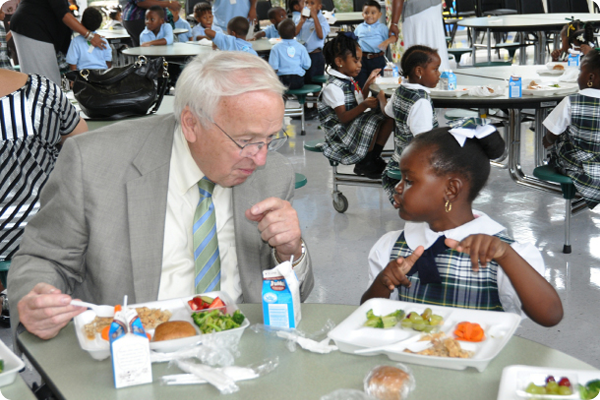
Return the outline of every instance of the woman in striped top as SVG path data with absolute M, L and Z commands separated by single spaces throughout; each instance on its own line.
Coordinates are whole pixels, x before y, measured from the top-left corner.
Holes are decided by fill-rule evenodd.
M 18 248 L 24 227 L 39 208 L 39 193 L 53 168 L 59 152 L 58 145 L 62 144 L 66 138 L 87 130 L 87 124 L 79 116 L 77 111 L 57 85 L 44 77 L 0 69 L 0 132 L 2 136 L 0 151 L 0 261 L 9 261 Z

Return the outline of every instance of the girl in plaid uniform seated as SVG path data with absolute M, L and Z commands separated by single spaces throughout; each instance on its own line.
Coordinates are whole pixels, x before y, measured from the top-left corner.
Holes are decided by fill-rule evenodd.
M 328 66 L 329 81 L 323 90 L 321 100 L 318 105 L 319 118 L 325 133 L 324 155 L 329 159 L 346 165 L 355 164 L 354 173 L 374 179 L 379 179 L 386 164 L 380 156 L 384 146 L 393 128 L 393 120 L 386 117 L 378 106 L 386 98 L 382 90 L 377 97 L 369 97 L 363 100 L 363 93 L 368 93 L 371 84 L 379 74 L 379 69 L 372 71 L 362 91 L 354 79 L 360 73 L 362 52 L 355 35 L 351 32 L 345 32 L 326 43 L 323 50 L 325 61 Z
M 517 243 L 506 235 L 504 227 L 483 213 L 472 209 L 472 203 L 488 179 L 491 159 L 499 157 L 504 152 L 504 142 L 492 125 L 474 129 L 458 128 L 438 128 L 415 137 L 402 154 L 400 165 L 402 179 L 395 189 L 395 206 L 405 223 L 404 230 L 386 233 L 372 248 L 369 255 L 370 288 L 363 294 L 361 302 L 374 298 L 391 298 L 411 302 L 474 309 L 514 312 L 523 316 L 522 312 L 541 326 L 554 326 L 562 319 L 563 311 L 560 299 L 554 288 L 543 277 L 545 266 L 540 253 L 534 245 Z
M 600 201 L 600 53 L 596 50 L 591 50 L 582 60 L 578 82 L 580 91 L 564 98 L 542 123 L 548 130 L 542 142 L 546 148 L 552 147 L 550 163 L 562 174 L 569 176 L 590 209 L 594 208 Z
M 406 50 L 401 60 L 402 73 L 405 79 L 393 94 L 384 109 L 385 114 L 394 119 L 396 128 L 394 134 L 395 150 L 387 165 L 382 177 L 382 184 L 392 204 L 394 203 L 394 188 L 400 182 L 387 176 L 387 170 L 397 170 L 401 153 L 414 136 L 438 127 L 437 118 L 429 92 L 429 88 L 435 88 L 439 82 L 440 76 L 439 68 L 441 61 L 437 51 L 427 46 L 415 45 Z

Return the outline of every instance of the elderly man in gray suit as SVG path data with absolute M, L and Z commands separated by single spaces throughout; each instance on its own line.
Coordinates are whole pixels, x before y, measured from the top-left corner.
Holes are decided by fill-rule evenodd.
M 99 304 L 118 304 L 126 294 L 132 303 L 182 297 L 198 292 L 202 275 L 198 270 L 198 251 L 194 238 L 199 217 L 197 208 L 209 196 L 213 203 L 199 215 L 214 215 L 212 232 L 216 232 L 218 253 L 209 259 L 219 261 L 216 274 L 212 271 L 208 289 L 220 288 L 238 302 L 261 302 L 262 271 L 293 257 L 294 269 L 301 283 L 301 297 L 304 301 L 314 286 L 311 261 L 302 238 L 297 214 L 290 204 L 294 193 L 294 172 L 287 159 L 272 150 L 286 140 L 282 130 L 284 110 L 282 95 L 285 89 L 267 63 L 255 56 L 240 52 L 217 52 L 209 57 L 196 58 L 185 68 L 177 84 L 174 115 L 156 116 L 118 124 L 68 140 L 41 195 L 41 210 L 26 228 L 19 253 L 14 257 L 8 277 L 13 329 L 20 323 L 30 332 L 44 339 L 54 337 L 72 318 L 86 309 L 68 304 L 73 297 Z M 207 189 L 199 182 L 207 180 L 215 187 Z

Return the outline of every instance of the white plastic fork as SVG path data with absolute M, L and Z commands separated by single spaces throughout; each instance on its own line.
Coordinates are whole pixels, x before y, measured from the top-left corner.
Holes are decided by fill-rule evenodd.
M 114 317 L 114 307 L 107 305 L 97 305 L 90 303 L 82 301 L 76 300 L 71 300 L 70 305 L 80 306 L 92 309 L 98 317 Z

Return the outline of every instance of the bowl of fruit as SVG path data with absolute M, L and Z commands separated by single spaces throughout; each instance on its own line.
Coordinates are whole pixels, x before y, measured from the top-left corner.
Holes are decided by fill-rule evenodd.
M 532 373 L 530 374 L 524 374 L 519 377 L 519 380 L 517 393 L 519 397 L 524 398 L 547 399 L 579 399 L 578 383 L 576 375 L 567 375 L 563 376 L 542 374 L 538 373 Z

